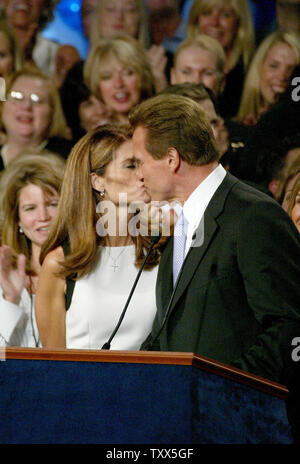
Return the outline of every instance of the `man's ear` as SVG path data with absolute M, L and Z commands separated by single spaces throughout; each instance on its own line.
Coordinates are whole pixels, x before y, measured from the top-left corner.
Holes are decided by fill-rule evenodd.
M 181 159 L 179 154 L 176 148 L 172 147 L 169 147 L 167 151 L 166 160 L 167 158 L 168 167 L 174 172 L 176 172 L 179 168 L 181 163 Z
M 99 192 L 104 189 L 104 181 L 103 177 L 100 176 L 93 172 L 92 174 L 91 172 L 91 182 L 92 188 Z

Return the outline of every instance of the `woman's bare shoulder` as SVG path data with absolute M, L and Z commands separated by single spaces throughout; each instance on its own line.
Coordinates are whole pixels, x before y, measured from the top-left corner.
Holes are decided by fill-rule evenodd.
M 63 248 L 60 246 L 48 252 L 44 260 L 43 265 L 44 269 L 46 267 L 50 270 L 54 272 L 58 272 L 61 268 L 61 263 L 64 259 L 64 253 Z

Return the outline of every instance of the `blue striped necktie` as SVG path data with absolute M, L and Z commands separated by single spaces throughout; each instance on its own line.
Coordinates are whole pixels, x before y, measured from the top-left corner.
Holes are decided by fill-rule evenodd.
M 174 231 L 173 250 L 173 286 L 175 286 L 176 281 L 180 272 L 185 256 L 185 252 L 186 236 L 188 224 L 187 220 L 184 216 L 183 211 L 177 220 Z

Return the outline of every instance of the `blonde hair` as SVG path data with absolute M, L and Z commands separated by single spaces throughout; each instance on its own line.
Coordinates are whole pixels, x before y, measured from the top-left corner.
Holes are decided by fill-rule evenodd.
M 281 206 L 282 204 L 286 194 L 286 190 L 287 186 L 292 179 L 300 174 L 300 155 L 292 162 L 293 163 L 286 168 L 288 169 L 283 169 L 280 180 L 277 192 L 276 199 Z
M 263 102 L 260 87 L 261 72 L 264 61 L 269 51 L 275 44 L 282 43 L 289 45 L 296 55 L 298 65 L 300 61 L 300 45 L 299 38 L 293 34 L 280 31 L 276 31 L 265 38 L 258 48 L 254 56 L 246 76 L 243 89 L 239 110 L 236 119 L 242 123 L 247 115 L 252 115 L 256 120 L 259 116 L 259 112 Z
M 123 65 L 132 68 L 139 75 L 140 81 L 141 99 L 147 98 L 153 94 L 153 77 L 150 64 L 144 50 L 135 39 L 128 36 L 121 36 L 117 35 L 109 39 L 101 39 L 96 43 L 92 47 L 85 62 L 83 71 L 85 83 L 93 94 L 102 100 L 102 96 L 100 92 L 99 85 L 101 78 L 101 74 L 105 66 L 115 60 L 119 62 Z
M 10 50 L 13 60 L 13 72 L 15 71 L 19 71 L 22 67 L 24 63 L 24 57 L 22 52 L 19 46 L 18 45 L 14 35 L 11 29 L 5 20 L 0 20 L 0 32 L 1 32 L 6 36 L 9 43 Z
M 288 211 L 287 211 L 290 217 L 291 217 L 293 208 L 294 208 L 297 196 L 300 191 L 300 177 L 298 177 L 294 185 L 292 190 L 288 208 Z
M 149 30 L 148 19 L 147 11 L 143 0 L 135 0 L 137 4 L 138 11 L 139 17 L 139 21 L 137 37 L 133 37 L 139 42 L 141 46 L 146 48 L 149 46 L 150 42 Z M 105 38 L 100 35 L 99 26 L 99 19 L 101 15 L 103 7 L 105 2 L 111 0 L 98 0 L 97 8 L 96 9 L 92 24 L 91 31 L 90 41 L 92 45 L 97 42 L 101 38 Z
M 65 277 L 79 278 L 90 272 L 93 268 L 101 239 L 96 232 L 96 226 L 99 216 L 96 211 L 97 205 L 101 200 L 99 193 L 91 187 L 91 173 L 103 176 L 108 165 L 115 157 L 120 146 L 131 138 L 132 132 L 128 125 L 115 123 L 100 126 L 90 131 L 75 144 L 67 160 L 65 174 L 57 213 L 53 221 L 49 235 L 41 250 L 40 260 L 41 264 L 48 252 L 62 245 L 64 241 L 68 240 L 70 247 L 70 252 L 61 264 L 62 269 L 59 275 Z M 147 237 L 138 236 L 132 237 L 136 247 L 136 265 L 140 264 L 145 254 L 145 246 L 147 246 Z M 148 267 L 157 263 L 158 253 L 156 250 L 148 262 Z
M 235 38 L 230 56 L 230 67 L 234 68 L 241 57 L 242 57 L 245 70 L 248 67 L 255 48 L 255 39 L 253 23 L 249 5 L 247 0 L 228 0 L 229 5 L 231 6 L 237 16 L 239 24 L 237 33 Z M 198 19 L 202 13 L 211 11 L 214 7 L 224 3 L 224 0 L 194 0 L 189 16 L 187 30 L 187 37 L 195 38 L 202 32 L 199 30 Z
M 173 63 L 174 63 L 173 67 L 176 67 L 177 60 L 179 55 L 184 50 L 188 48 L 195 47 L 202 49 L 211 53 L 215 57 L 218 73 L 223 77 L 224 73 L 226 58 L 225 53 L 222 46 L 214 39 L 209 36 L 204 34 L 200 34 L 195 38 L 188 38 L 181 42 L 176 51 L 174 55 Z
M 21 189 L 30 184 L 37 185 L 47 194 L 52 196 L 54 191 L 60 194 L 65 164 L 64 160 L 57 155 L 49 152 L 32 152 L 24 152 L 9 163 L 5 170 L 1 173 L 0 184 L 0 201 L 1 223 L 1 244 L 8 245 L 11 249 L 15 262 L 19 253 L 23 253 L 27 259 L 27 271 L 30 272 L 30 263 L 31 247 L 24 234 L 19 233 L 19 201 Z
M 52 115 L 47 133 L 45 138 L 58 137 L 66 138 L 67 130 L 67 126 L 61 103 L 60 96 L 56 87 L 53 82 L 49 79 L 36 67 L 30 64 L 26 64 L 22 69 L 13 73 L 7 78 L 6 85 L 6 93 L 9 93 L 17 79 L 21 77 L 27 77 L 35 79 L 39 79 L 45 82 L 47 86 L 49 95 L 50 104 L 52 111 Z M 5 133 L 5 128 L 2 119 L 3 106 L 6 102 L 0 102 L 0 131 Z

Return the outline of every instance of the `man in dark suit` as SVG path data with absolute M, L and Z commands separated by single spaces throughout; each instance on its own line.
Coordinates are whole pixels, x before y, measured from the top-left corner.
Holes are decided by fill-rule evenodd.
M 191 100 L 184 97 L 171 95 L 160 95 L 147 100 L 133 110 L 129 117 L 133 130 L 133 146 L 134 156 L 139 167 L 138 175 L 142 178 L 153 200 L 176 201 L 182 205 L 185 229 L 184 261 L 176 279 L 173 275 L 178 250 L 173 250 L 176 233 L 169 240 L 161 257 L 156 288 L 157 312 L 152 332 L 141 348 L 168 351 L 185 351 L 197 353 L 267 378 L 287 384 L 294 375 L 295 362 L 291 362 L 292 343 L 300 334 L 300 253 L 299 234 L 288 216 L 275 201 L 227 173 L 218 162 L 218 155 L 207 116 L 201 107 Z

